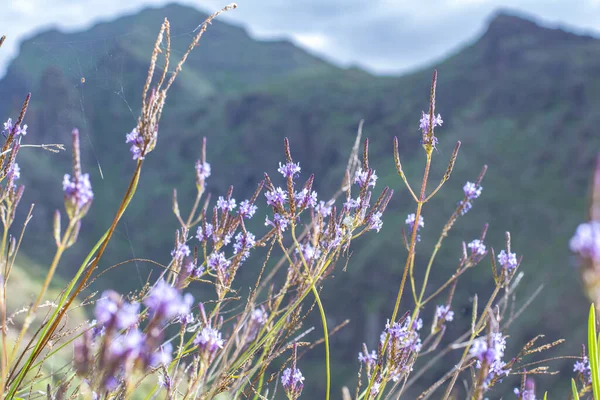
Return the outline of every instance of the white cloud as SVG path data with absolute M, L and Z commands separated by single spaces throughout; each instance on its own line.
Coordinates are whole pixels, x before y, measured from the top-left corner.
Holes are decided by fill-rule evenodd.
M 566 24 L 580 30 L 600 30 L 600 21 L 597 17 L 600 6 L 600 0 L 590 0 L 575 3 L 569 0 L 432 0 L 416 2 L 412 0 L 305 0 L 299 1 L 265 0 L 238 0 L 238 9 L 223 16 L 223 19 L 245 25 L 253 36 L 259 38 L 286 37 L 329 59 L 345 65 L 356 64 L 377 72 L 398 72 L 407 70 L 439 58 L 474 38 L 482 30 L 489 15 L 499 7 L 510 8 L 535 15 L 552 23 Z M 9 37 L 0 52 L 0 76 L 11 58 L 16 54 L 18 41 L 51 26 L 71 31 L 85 28 L 98 21 L 114 18 L 124 13 L 132 13 L 146 6 L 158 6 L 167 4 L 169 0 L 16 0 L 4 5 L 0 17 L 0 31 Z M 227 3 L 221 0 L 181 0 L 182 3 L 213 11 Z

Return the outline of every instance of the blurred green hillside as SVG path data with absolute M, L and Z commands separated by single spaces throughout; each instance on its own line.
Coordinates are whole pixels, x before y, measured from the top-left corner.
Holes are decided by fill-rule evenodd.
M 172 189 L 177 188 L 182 210 L 188 210 L 195 192 L 194 163 L 199 156 L 202 135 L 208 138 L 208 157 L 213 173 L 207 184 L 213 196 L 223 195 L 232 183 L 237 200 L 249 197 L 265 171 L 273 174 L 283 157 L 282 138 L 290 137 L 294 158 L 301 163 L 304 178 L 314 172 L 321 199 L 338 189 L 360 118 L 365 120 L 364 133 L 370 140 L 371 163 L 379 176 L 378 187 L 388 185 L 396 191 L 384 219 L 383 231 L 356 242 L 348 268 L 327 283 L 323 298 L 332 326 L 350 317 L 351 324 L 332 339 L 336 388 L 353 382 L 361 342 L 373 345 L 393 307 L 405 256 L 400 237 L 406 215 L 415 208 L 394 169 L 391 138 L 398 136 L 405 171 L 415 186 L 420 179 L 424 159 L 417 127 L 421 111 L 427 107 L 432 68 L 439 71 L 437 107 L 445 122 L 438 132 L 440 144 L 434 160 L 432 183 L 440 180 L 457 139 L 463 144 L 452 178 L 424 211 L 423 241 L 418 245 L 417 270 L 424 265 L 442 226 L 460 198 L 465 180 L 474 180 L 484 164 L 489 166 L 482 197 L 476 201 L 473 210 L 455 226 L 438 257 L 431 283 L 432 288 L 450 276 L 460 255 L 462 240 L 469 241 L 478 236 L 484 223 L 489 222 L 488 245 L 501 249 L 505 230 L 513 232 L 513 250 L 525 257 L 521 268 L 526 274 L 518 294 L 522 303 L 543 283 L 543 291 L 511 328 L 509 350 L 542 332 L 551 340 L 566 337 L 570 341 L 560 349 L 560 354 L 578 354 L 585 335 L 586 305 L 566 242 L 585 214 L 587 187 L 600 142 L 596 129 L 600 122 L 600 40 L 540 26 L 505 12 L 494 15 L 485 33 L 455 55 L 409 75 L 380 77 L 358 69 L 340 69 L 285 41 L 255 41 L 242 28 L 215 21 L 187 63 L 167 101 L 156 150 L 147 158 L 137 194 L 100 268 L 137 256 L 168 262 L 177 223 L 171 212 Z M 25 41 L 0 84 L 0 117 L 14 116 L 28 90 L 33 100 L 25 122 L 30 126 L 25 143 L 68 143 L 74 125 L 83 133 L 84 161 L 95 188 L 95 202 L 83 225 L 80 240 L 59 269 L 64 277 L 75 271 L 83 255 L 109 225 L 134 168 L 124 136 L 135 126 L 152 46 L 163 18 L 168 17 L 172 28 L 174 60 L 181 56 L 205 15 L 188 7 L 172 5 L 100 24 L 82 33 L 43 32 Z M 19 154 L 25 193 L 23 203 L 37 203 L 23 248 L 24 253 L 44 266 L 53 247 L 50 226 L 54 209 L 62 207 L 61 176 L 70 170 L 70 155 L 25 148 Z M 492 281 L 488 261 L 466 276 L 459 285 L 454 307 L 458 315 L 448 334 L 457 336 L 468 322 L 472 295 L 489 291 Z M 152 266 L 133 262 L 110 272 L 98 283 L 125 292 L 145 281 Z M 570 361 L 556 364 L 566 378 L 541 378 L 537 386 L 552 391 L 566 384 L 573 366 Z M 318 391 L 323 384 L 319 347 L 312 352 L 315 375 L 307 385 Z M 261 263 L 248 262 L 240 273 L 239 288 L 248 286 Z M 420 389 L 452 365 L 450 360 L 417 383 Z M 251 228 L 258 234 L 264 232 L 264 203 Z

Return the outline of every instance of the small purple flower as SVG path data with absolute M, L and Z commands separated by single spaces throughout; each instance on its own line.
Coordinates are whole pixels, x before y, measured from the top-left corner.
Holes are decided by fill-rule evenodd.
M 185 315 L 189 313 L 193 302 L 193 296 L 189 293 L 182 297 L 178 290 L 161 279 L 150 291 L 148 295 L 143 302 L 153 314 L 153 317 L 162 320 L 171 320 L 176 317 Z
M 253 216 L 257 210 L 257 206 L 253 204 L 248 200 L 245 200 L 240 203 L 240 207 L 238 211 L 238 214 L 245 218 L 249 219 L 253 217 Z
M 12 174 L 14 180 L 16 180 L 20 178 L 20 168 L 18 163 L 14 163 L 10 171 L 9 170 L 9 174 Z
M 217 209 L 220 209 L 226 212 L 230 211 L 236 208 L 236 200 L 232 198 L 230 199 L 226 199 L 222 196 L 219 196 L 219 197 L 217 201 Z
M 126 359 L 134 358 L 138 357 L 143 350 L 145 340 L 145 336 L 137 329 L 133 329 L 128 331 L 126 335 L 119 336 L 110 343 L 108 357 L 113 360 L 120 360 L 120 363 L 125 363 Z
M 588 357 L 584 356 L 581 361 L 576 361 L 574 364 L 573 372 L 577 372 L 583 376 L 587 384 L 591 383 L 591 369 Z
M 453 321 L 454 314 L 455 313 L 451 310 L 449 305 L 438 305 L 436 309 L 436 319 L 441 320 L 443 320 L 449 322 Z
M 367 187 L 375 187 L 378 178 L 374 171 L 373 170 L 369 178 L 369 171 L 365 171 L 361 168 L 359 168 L 356 172 L 354 182 L 356 184 L 362 188 L 366 183 Z M 368 183 L 367 181 L 368 178 Z
M 316 212 L 320 214 L 323 218 L 327 217 L 331 214 L 332 210 L 332 205 L 323 201 L 319 201 L 319 204 L 318 204 L 314 207 Z
M 109 290 L 104 292 L 101 299 L 96 302 L 95 311 L 95 315 L 97 322 L 97 326 L 112 325 L 116 326 L 119 329 L 127 329 L 134 325 L 138 322 L 138 316 L 140 307 L 139 303 L 120 302 L 120 295 L 113 291 Z
M 525 389 L 522 392 L 520 389 L 516 388 L 514 390 L 515 395 L 517 396 L 519 400 L 536 400 L 535 392 L 533 390 L 529 390 Z
M 255 237 L 252 233 L 248 232 L 244 233 L 239 231 L 235 238 L 235 242 L 233 246 L 234 250 L 234 254 L 242 253 L 241 261 L 245 261 L 249 256 L 249 250 L 255 246 Z
M 373 366 L 376 364 L 377 360 L 377 355 L 376 353 L 373 349 L 370 353 L 368 352 L 365 353 L 361 352 L 358 353 L 358 360 L 368 366 Z
M 258 308 L 254 309 L 251 315 L 251 321 L 258 324 L 262 326 L 263 325 L 268 321 L 268 313 L 261 308 Z
M 14 125 L 11 118 L 8 118 L 6 122 L 4 122 L 3 127 L 3 129 L 1 133 L 4 137 L 7 137 L 14 129 L 15 135 L 19 136 L 20 135 L 25 136 L 27 133 L 27 129 L 28 127 L 26 123 L 22 127 L 18 125 Z
M 378 211 L 370 215 L 367 221 L 368 225 L 368 229 L 372 230 L 376 230 L 378 233 L 382 227 L 383 223 L 381 219 L 382 215 L 382 213 Z
M 354 199 L 350 198 L 344 203 L 344 207 L 348 209 L 352 209 L 356 208 L 360 206 L 360 198 Z
M 472 205 L 470 201 L 468 200 L 460 200 L 462 201 L 458 202 L 458 206 L 460 209 L 460 214 L 461 216 L 466 214 L 472 207 Z
M 281 380 L 284 390 L 288 396 L 296 400 L 300 395 L 302 391 L 304 378 L 301 372 L 298 368 L 286 368 L 282 374 Z
M 576 253 L 580 256 L 596 262 L 600 261 L 600 222 L 596 221 L 592 221 L 587 223 L 583 223 L 578 226 L 576 232 L 569 242 L 569 246 L 572 252 Z
M 410 228 L 410 229 L 411 235 L 414 229 L 416 215 L 414 213 L 412 213 L 407 216 L 405 222 Z M 418 232 L 420 228 L 424 227 L 424 220 L 422 215 L 420 215 L 419 218 L 417 225 L 417 231 L 416 242 L 420 241 L 420 236 Z
M 280 187 L 278 187 L 274 190 L 265 192 L 265 196 L 267 200 L 267 204 L 276 207 L 283 207 L 288 198 L 287 193 Z
M 202 266 L 198 266 L 191 260 L 190 260 L 185 264 L 185 268 L 189 275 L 195 278 L 200 278 L 204 272 L 204 268 Z
M 79 179 L 72 178 L 69 174 L 65 174 L 63 180 L 63 189 L 66 201 L 81 209 L 91 204 L 94 196 L 89 178 L 89 174 L 86 173 L 81 175 Z
M 518 263 L 515 253 L 508 253 L 504 250 L 502 250 L 497 256 L 499 264 L 501 265 L 502 269 L 507 270 L 505 271 L 510 272 L 512 271 L 517 267 Z
M 286 230 L 287 226 L 289 223 L 289 219 L 277 213 L 276 212 L 273 216 L 273 221 L 270 220 L 268 216 L 266 216 L 265 225 L 266 226 L 270 225 L 271 226 L 275 227 L 278 231 L 283 232 Z
M 191 252 L 190 248 L 184 243 L 179 243 L 176 248 L 171 251 L 171 255 L 173 258 L 180 259 L 190 256 Z
M 202 225 L 198 227 L 196 237 L 200 242 L 202 242 L 206 241 L 213 236 L 214 232 L 213 225 L 209 223 L 207 223 L 204 229 Z
M 130 151 L 132 154 L 134 160 L 144 159 L 143 153 L 144 147 L 144 139 L 140 134 L 137 127 L 130 132 L 126 136 L 126 144 L 132 144 Z
M 172 357 L 173 347 L 171 343 L 167 342 L 159 348 L 157 352 L 153 352 L 150 357 L 149 365 L 154 368 L 163 365 L 168 365 L 172 361 Z
M 197 160 L 195 166 L 197 177 L 204 180 L 211 176 L 211 165 L 205 161 L 204 164 L 201 160 Z
M 466 246 L 471 250 L 471 251 L 473 255 L 484 255 L 486 252 L 486 247 L 482 241 L 478 239 L 475 239 Z
M 309 263 L 315 258 L 320 256 L 321 252 L 319 249 L 315 249 L 310 243 L 303 243 L 305 244 L 300 244 L 298 249 L 296 247 L 295 252 L 299 254 L 301 253 L 303 256 L 306 262 Z
M 294 178 L 300 173 L 301 169 L 299 165 L 299 163 L 295 163 L 291 162 L 292 163 L 287 163 L 283 166 L 280 162 L 279 165 L 278 172 L 280 172 L 283 176 L 285 178 L 291 177 Z
M 299 192 L 295 193 L 295 198 L 298 203 L 298 206 L 303 208 L 310 207 L 315 207 L 317 204 L 317 192 L 314 191 L 310 192 L 305 188 Z
M 424 134 L 428 134 L 429 130 L 430 116 L 428 113 L 422 112 L 422 117 L 420 120 L 420 125 L 419 127 L 423 133 Z M 433 127 L 442 125 L 443 121 L 440 114 L 437 114 L 439 115 L 433 117 Z
M 194 340 L 194 344 L 198 345 L 199 349 L 208 353 L 211 355 L 220 349 L 222 349 L 224 344 L 221 334 L 218 330 L 214 329 L 209 326 L 202 329 L 198 334 Z
M 481 368 L 482 363 L 485 362 L 489 367 L 489 371 L 488 375 L 484 381 L 484 387 L 487 387 L 494 377 L 498 377 L 508 375 L 509 371 L 506 367 L 506 363 L 502 361 L 502 360 L 506 346 L 506 340 L 500 332 L 490 334 L 492 337 L 480 337 L 475 339 L 472 343 L 469 353 L 470 357 L 477 358 L 476 368 Z
M 220 252 L 213 252 L 209 257 L 209 258 L 207 262 L 208 267 L 214 270 L 219 270 L 224 271 L 230 266 L 231 262 L 225 257 L 224 253 Z
M 466 183 L 463 187 L 463 189 L 465 196 L 468 200 L 472 200 L 478 198 L 481 194 L 482 190 L 481 186 L 471 182 L 466 182 Z
M 3 123 L 3 129 L 1 133 L 4 137 L 6 137 L 10 134 L 13 129 L 14 125 L 13 126 L 12 118 L 8 118 L 6 122 Z

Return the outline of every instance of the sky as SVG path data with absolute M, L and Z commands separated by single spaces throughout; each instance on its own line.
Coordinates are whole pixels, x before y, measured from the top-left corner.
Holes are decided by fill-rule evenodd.
M 219 18 L 246 27 L 250 34 L 257 39 L 287 38 L 314 53 L 342 66 L 359 66 L 374 73 L 393 74 L 405 72 L 438 60 L 477 38 L 483 31 L 489 18 L 499 9 L 507 9 L 533 18 L 547 26 L 561 26 L 572 31 L 600 36 L 600 0 L 322 0 L 238 0 L 238 8 Z M 0 33 L 8 37 L 0 52 L 0 76 L 2 76 L 9 61 L 17 54 L 19 41 L 53 26 L 65 31 L 83 30 L 97 22 L 113 19 L 124 14 L 131 14 L 147 6 L 157 7 L 174 1 L 164 0 L 3 0 L 0 16 Z M 204 12 L 212 12 L 227 4 L 227 0 L 180 0 L 179 3 L 195 6 Z

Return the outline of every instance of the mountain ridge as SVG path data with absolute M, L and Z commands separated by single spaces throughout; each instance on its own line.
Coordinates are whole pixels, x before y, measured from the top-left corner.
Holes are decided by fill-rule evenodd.
M 272 173 L 283 156 L 282 137 L 289 136 L 295 161 L 300 161 L 304 174 L 317 173 L 316 185 L 323 200 L 338 188 L 359 120 L 365 119 L 364 134 L 370 138 L 371 163 L 379 176 L 378 186 L 390 186 L 397 192 L 386 213 L 382 233 L 358 241 L 346 273 L 338 272 L 322 295 L 333 321 L 351 318 L 358 329 L 340 332 L 332 346 L 339 360 L 340 382 L 352 379 L 356 354 L 363 339 L 374 340 L 368 322 L 382 327 L 400 276 L 398 239 L 406 216 L 414 208 L 394 169 L 390 147 L 393 135 L 399 137 L 404 168 L 410 181 L 419 182 L 422 165 L 418 128 L 419 113 L 427 107 L 431 67 L 402 76 L 380 77 L 355 69 L 341 69 L 285 50 L 285 59 L 271 46 L 264 61 L 238 59 L 245 49 L 236 47 L 235 35 L 216 23 L 208 29 L 198 50 L 230 49 L 226 52 L 206 51 L 187 66 L 167 101 L 156 150 L 147 157 L 138 192 L 103 262 L 102 268 L 136 255 L 167 262 L 177 223 L 169 213 L 172 188 L 177 188 L 182 210 L 187 208 L 195 193 L 193 163 L 199 155 L 201 135 L 208 137 L 208 157 L 213 173 L 207 184 L 213 197 L 224 194 L 233 183 L 238 200 L 250 195 L 265 171 Z M 541 278 L 548 287 L 543 296 L 531 305 L 519 330 L 511 333 L 510 347 L 529 339 L 541 329 L 551 341 L 569 334 L 568 351 L 576 355 L 585 336 L 585 302 L 573 272 L 566 242 L 584 215 L 585 193 L 600 141 L 593 131 L 600 121 L 595 105 L 600 102 L 600 62 L 589 56 L 600 51 L 600 40 L 579 39 L 509 16 L 499 16 L 483 35 L 454 55 L 432 65 L 439 73 L 437 107 L 445 122 L 437 132 L 440 142 L 432 170 L 433 183 L 445 173 L 446 163 L 457 140 L 463 143 L 452 178 L 424 210 L 427 222 L 416 263 L 420 264 L 437 239 L 436 234 L 460 197 L 463 181 L 475 179 L 482 165 L 490 165 L 482 194 L 465 220 L 461 219 L 443 245 L 432 283 L 438 283 L 451 274 L 463 241 L 478 236 L 484 223 L 490 222 L 489 245 L 501 248 L 505 230 L 513 232 L 513 249 L 524 256 L 523 299 L 535 290 Z M 145 36 L 118 38 L 96 53 L 84 49 L 91 69 L 102 72 L 85 76 L 86 84 L 80 84 L 80 72 L 46 62 L 45 70 L 30 61 L 47 56 L 32 45 L 13 65 L 13 76 L 36 76 L 30 112 L 25 119 L 30 126 L 26 140 L 67 142 L 71 127 L 78 126 L 88 140 L 82 140 L 84 169 L 90 173 L 97 197 L 83 225 L 79 245 L 69 252 L 62 274 L 68 275 L 89 246 L 104 231 L 114 212 L 125 184 L 122 179 L 134 168 L 123 136 L 135 126 L 139 100 L 150 53 L 142 54 L 138 40 L 152 44 L 162 20 L 156 15 Z M 27 231 L 26 254 L 42 263 L 52 244 L 50 224 L 54 208 L 61 208 L 60 181 L 71 165 L 69 154 L 51 155 L 30 149 L 18 155 L 26 188 L 23 203 L 37 203 L 33 228 Z M 488 266 L 474 270 L 460 285 L 455 300 L 458 327 L 468 323 L 468 310 L 475 286 L 484 293 L 491 281 Z M 143 281 L 151 269 L 143 264 L 108 273 L 107 284 L 124 292 Z M 0 91 L 22 100 L 24 83 L 15 84 L 10 78 L 0 81 Z M 249 222 L 249 229 L 262 233 L 265 208 L 263 203 L 256 221 Z M 249 264 L 239 271 L 240 285 L 255 272 Z M 188 16 L 172 16 L 173 27 Z M 541 378 L 541 386 L 562 384 Z M 572 367 L 565 361 L 558 366 L 566 373 Z M 8 105 L 2 102 L 0 112 L 8 116 Z M 136 23 L 148 24 L 144 14 Z M 314 360 L 315 372 L 322 366 Z M 149 214 L 155 223 L 147 224 Z

